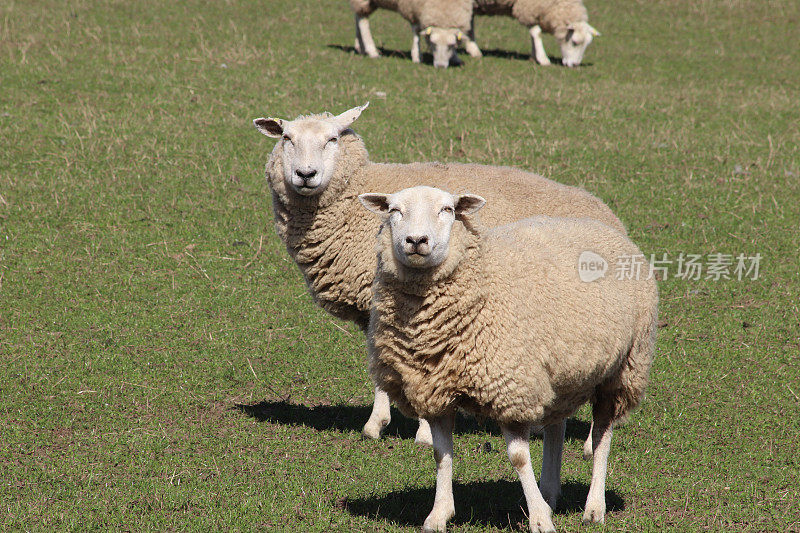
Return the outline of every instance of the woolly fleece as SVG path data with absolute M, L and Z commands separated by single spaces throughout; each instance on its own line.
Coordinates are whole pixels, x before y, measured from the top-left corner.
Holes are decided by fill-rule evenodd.
M 472 11 L 473 7 L 472 0 L 349 0 L 353 10 L 358 16 L 366 17 L 379 8 L 385 9 L 397 12 L 411 24 L 416 25 L 422 30 L 428 27 L 455 28 L 467 33 L 471 27 Z
M 539 25 L 544 32 L 552 34 L 562 40 L 566 34 L 568 24 L 578 22 L 588 22 L 588 13 L 581 0 L 474 0 L 474 14 L 479 15 L 500 15 L 511 16 L 527 27 Z
M 578 276 L 578 256 L 587 249 L 596 252 L 613 266 L 617 258 L 642 253 L 624 235 L 596 221 L 538 217 L 483 232 L 467 217 L 453 225 L 448 259 L 439 267 L 422 271 L 406 267 L 394 260 L 389 227 L 383 225 L 378 238 L 378 263 L 368 341 L 370 345 L 370 372 L 375 382 L 406 415 L 427 418 L 440 416 L 458 407 L 504 424 L 525 423 L 545 425 L 561 421 L 590 399 L 615 421 L 623 417 L 642 400 L 652 361 L 657 319 L 657 289 L 654 279 L 617 280 L 613 272 L 594 282 L 582 282 Z
M 564 217 L 592 217 L 623 232 L 625 227 L 603 202 L 581 189 L 560 184 L 538 175 L 513 168 L 466 164 L 420 163 L 404 164 L 379 164 L 370 162 L 362 139 L 350 129 L 340 136 L 340 152 L 335 173 L 327 189 L 320 196 L 302 197 L 285 186 L 282 164 L 282 141 L 278 141 L 266 166 L 266 177 L 272 193 L 276 232 L 303 274 L 311 295 L 321 307 L 340 319 L 353 321 L 366 331 L 376 264 L 375 239 L 380 223 L 377 217 L 363 208 L 357 198 L 360 193 L 375 191 L 394 191 L 417 185 L 427 185 L 446 189 L 452 193 L 478 193 L 487 200 L 487 205 L 478 215 L 484 225 L 495 226 L 539 214 Z M 331 115 L 311 115 L 297 119 L 315 120 Z

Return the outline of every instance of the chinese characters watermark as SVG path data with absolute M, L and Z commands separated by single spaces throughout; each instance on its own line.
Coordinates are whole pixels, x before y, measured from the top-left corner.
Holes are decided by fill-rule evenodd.
M 687 280 L 758 280 L 762 257 L 759 252 L 754 255 L 713 253 L 705 255 L 680 253 L 677 257 L 670 257 L 667 253 L 646 255 L 642 254 L 618 256 L 612 268 L 603 257 L 593 251 L 585 251 L 580 254 L 578 261 L 578 275 L 583 282 L 590 282 L 605 277 L 607 272 L 611 270 L 616 280 L 626 280 L 651 279 L 666 280 L 672 278 Z

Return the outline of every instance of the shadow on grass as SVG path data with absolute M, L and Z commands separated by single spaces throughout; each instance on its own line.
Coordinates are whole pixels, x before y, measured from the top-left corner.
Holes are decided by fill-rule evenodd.
M 343 432 L 360 431 L 371 414 L 371 407 L 343 405 L 309 407 L 282 401 L 264 401 L 254 404 L 236 404 L 234 408 L 262 422 L 311 427 L 320 431 L 334 430 Z M 458 413 L 456 420 L 454 433 L 458 435 L 488 433 L 494 435 L 502 435 L 499 427 L 492 421 L 481 423 L 473 417 Z M 384 435 L 402 438 L 414 438 L 418 424 L 416 420 L 404 417 L 393 407 L 391 422 L 384 431 Z M 584 440 L 588 434 L 589 423 L 572 418 L 567 420 L 566 439 Z
M 519 52 L 500 49 L 482 49 L 482 54 L 487 57 L 492 57 L 515 60 L 535 62 L 530 54 L 524 54 Z M 379 47 L 378 48 L 382 56 L 398 58 L 410 60 L 410 52 Z M 353 54 L 357 53 L 354 47 L 334 44 L 330 44 L 326 47 Z M 422 53 L 422 62 L 429 65 L 432 65 L 432 55 L 429 53 Z M 548 56 L 553 66 L 562 67 L 562 62 L 560 57 Z M 581 64 L 573 68 L 593 67 L 593 63 L 582 62 Z M 465 54 L 466 52 L 462 50 L 458 54 Z M 451 67 L 460 65 L 451 64 Z
M 516 530 L 527 530 L 526 506 L 521 484 L 517 481 L 500 480 L 494 481 L 475 482 L 464 484 L 454 483 L 453 490 L 457 512 L 451 523 L 457 525 L 468 524 L 482 527 L 509 528 Z M 385 520 L 400 526 L 420 526 L 433 506 L 434 487 L 397 491 L 378 497 L 348 500 L 344 501 L 344 506 L 349 513 L 378 520 Z M 569 514 L 583 511 L 589 488 L 586 484 L 573 481 L 568 481 L 562 485 L 562 493 L 555 514 Z M 615 491 L 606 491 L 605 495 L 606 499 L 607 511 L 620 511 L 624 509 L 624 501 Z
M 407 52 L 379 47 L 377 47 L 382 57 L 392 57 L 410 60 L 410 51 Z M 348 46 L 329 44 L 327 47 L 340 50 L 349 53 L 356 54 L 354 46 Z M 427 52 L 423 52 L 421 56 L 421 64 L 425 64 L 429 66 L 433 66 L 433 55 Z M 451 61 L 449 66 L 452 68 L 464 66 L 461 64 L 455 63 Z

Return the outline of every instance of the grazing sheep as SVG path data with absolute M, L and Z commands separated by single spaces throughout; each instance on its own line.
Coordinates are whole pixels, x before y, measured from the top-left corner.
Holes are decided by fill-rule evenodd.
M 562 64 L 569 67 L 580 65 L 586 49 L 594 37 L 600 35 L 588 22 L 588 14 L 581 0 L 474 0 L 474 15 L 510 15 L 528 28 L 532 41 L 532 55 L 540 65 L 549 65 L 550 61 L 545 51 L 541 37 L 542 32 L 553 34 L 560 46 L 562 54 Z
M 356 107 L 336 116 L 327 113 L 299 117 L 292 121 L 262 118 L 254 120 L 255 127 L 265 135 L 279 139 L 266 166 L 266 178 L 272 193 L 276 231 L 303 274 L 312 297 L 322 308 L 341 319 L 355 322 L 365 333 L 368 326 L 375 262 L 373 238 L 380 224 L 360 207 L 357 195 L 372 190 L 391 190 L 418 185 L 438 185 L 459 192 L 480 192 L 491 202 L 482 213 L 484 223 L 493 226 L 536 215 L 593 217 L 625 233 L 624 226 L 603 202 L 583 190 L 557 183 L 535 174 L 512 168 L 467 164 L 420 163 L 404 164 L 379 164 L 370 162 L 363 141 L 349 128 L 367 106 Z M 387 394 L 376 386 L 373 411 L 363 430 L 365 436 L 377 439 L 390 420 L 390 404 Z M 421 421 L 417 439 L 420 443 L 431 443 L 428 425 Z
M 429 187 L 415 187 L 392 194 L 361 194 L 359 200 L 383 219 L 376 248 L 378 256 L 368 337 L 371 376 L 406 415 L 427 418 L 432 429 L 437 478 L 434 508 L 424 522 L 423 531 L 442 531 L 454 512 L 451 475 L 453 446 L 452 431 L 456 408 L 498 421 L 507 443 L 509 457 L 523 483 L 532 531 L 555 531 L 550 517 L 560 490 L 560 471 L 566 418 L 587 400 L 592 402 L 594 465 L 583 521 L 604 522 L 606 468 L 613 425 L 642 400 L 653 357 L 658 297 L 654 279 L 616 279 L 612 274 L 590 282 L 581 281 L 578 268 L 581 255 L 588 250 L 610 262 L 642 253 L 621 233 L 595 220 L 537 217 L 484 231 L 470 217 L 485 203 L 483 198 L 469 194 L 455 195 Z M 528 439 L 532 425 L 545 425 L 541 493 L 531 467 Z
M 459 42 L 463 41 L 467 52 L 473 57 L 482 57 L 480 50 L 472 37 L 472 0 L 349 0 L 355 15 L 356 31 L 355 48 L 357 52 L 374 58 L 380 56 L 372 38 L 367 17 L 379 7 L 397 12 L 411 24 L 412 32 L 412 45 L 411 50 L 412 62 L 420 63 L 420 36 L 426 40 L 433 56 L 433 63 L 435 67 L 447 68 L 452 60 L 455 65 L 461 63 L 456 52 Z

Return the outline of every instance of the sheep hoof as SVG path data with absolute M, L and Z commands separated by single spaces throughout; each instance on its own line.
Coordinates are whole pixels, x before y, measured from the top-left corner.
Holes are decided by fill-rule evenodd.
M 433 509 L 425 520 L 421 530 L 424 533 L 446 532 L 446 524 L 448 520 L 454 516 L 455 512 L 454 507 L 451 506 L 441 510 Z
M 588 503 L 584 513 L 582 521 L 584 525 L 588 525 L 593 523 L 597 523 L 604 524 L 605 506 L 604 501 L 602 504 Z
M 481 51 L 478 46 L 473 43 L 470 43 L 465 47 L 467 52 L 471 57 L 476 58 L 482 58 L 483 56 L 482 52 Z
M 362 430 L 362 438 L 367 439 L 377 440 L 381 438 L 381 434 L 384 428 L 388 425 L 389 421 L 388 419 L 383 419 L 376 422 L 371 420 L 366 423 Z
M 544 517 L 537 520 L 531 518 L 530 527 L 532 533 L 557 533 L 554 525 L 549 517 Z

